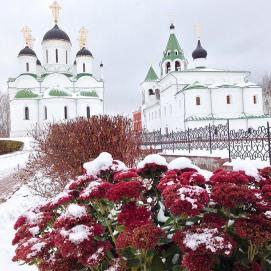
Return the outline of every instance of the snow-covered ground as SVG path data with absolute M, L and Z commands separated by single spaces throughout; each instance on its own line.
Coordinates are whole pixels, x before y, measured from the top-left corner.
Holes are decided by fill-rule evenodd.
M 22 138 L 12 138 L 11 140 L 16 140 L 24 142 L 24 147 L 22 151 L 15 152 L 3 155 L 0 155 L 0 178 L 7 176 L 14 173 L 15 172 L 19 169 L 23 167 L 27 161 L 32 150 L 32 147 L 31 147 L 33 139 L 30 137 L 26 137 Z M 9 140 L 11 139 L 9 138 L 1 138 L 1 140 Z
M 5 271 L 34 271 L 38 270 L 34 267 L 26 266 L 28 265 L 23 266 L 13 262 L 11 260 L 14 255 L 14 248 L 11 243 L 14 236 L 15 231 L 13 230 L 13 226 L 19 215 L 28 209 L 43 201 L 41 198 L 32 196 L 26 186 L 22 186 L 9 200 L 4 203 L 0 205 L 0 270 Z

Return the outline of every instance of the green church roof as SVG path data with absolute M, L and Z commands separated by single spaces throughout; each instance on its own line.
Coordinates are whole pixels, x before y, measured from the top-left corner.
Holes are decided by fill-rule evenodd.
M 32 91 L 28 89 L 23 89 L 25 90 L 21 90 L 16 93 L 15 97 L 16 99 L 25 98 L 37 98 L 38 96 L 39 95 L 32 92 Z
M 155 71 L 152 66 L 149 68 L 149 70 L 145 79 L 145 81 L 154 81 L 158 80 L 158 77 Z
M 178 59 L 185 60 L 184 53 L 183 55 L 183 51 L 181 48 L 177 38 L 175 34 L 173 33 L 171 33 L 165 50 L 164 55 L 163 61 L 166 60 L 173 60 Z M 178 54 L 175 53 L 177 52 Z

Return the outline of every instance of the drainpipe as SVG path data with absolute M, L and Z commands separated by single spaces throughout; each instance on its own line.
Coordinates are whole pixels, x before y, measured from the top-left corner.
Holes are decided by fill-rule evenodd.
M 184 115 L 183 119 L 184 127 L 184 131 L 186 128 L 185 116 L 186 114 L 186 105 L 185 98 L 185 94 L 184 92 L 180 92 L 184 95 Z M 174 78 L 176 82 L 176 95 L 178 92 L 178 78 L 171 73 L 167 73 L 170 75 L 173 77 L 174 77 Z
M 244 89 L 242 86 L 241 90 L 242 88 L 242 112 L 244 115 L 245 117 L 246 115 L 245 111 L 244 98 Z M 246 129 L 248 129 L 248 118 L 246 118 Z

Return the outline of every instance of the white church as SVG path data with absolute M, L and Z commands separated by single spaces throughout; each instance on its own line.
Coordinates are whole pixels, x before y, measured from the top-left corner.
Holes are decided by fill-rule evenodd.
M 175 34 L 175 26 L 171 24 L 170 29 L 171 33 L 161 62 L 159 76 L 151 66 L 146 77 L 140 86 L 140 90 L 142 97 L 141 111 L 142 117 L 142 127 L 148 131 L 161 130 L 167 132 L 185 130 L 189 128 L 203 127 L 210 124 L 213 125 L 224 124 L 229 120 L 231 129 L 242 129 L 255 128 L 261 125 L 265 125 L 269 118 L 269 116 L 263 114 L 263 108 L 262 87 L 248 81 L 250 73 L 246 71 L 236 71 L 210 68 L 207 64 L 207 51 L 203 48 L 199 36 L 197 46 L 192 54 L 193 62 L 189 66 L 187 60 Z
M 100 75 L 97 79 L 93 74 L 93 63 L 94 59 L 92 53 L 88 50 L 86 45 L 87 39 L 87 31 L 84 27 L 80 31 L 80 47 L 75 57 L 72 56 L 72 44 L 69 36 L 58 26 L 59 18 L 59 12 L 61 8 L 56 1 L 50 7 L 52 11 L 54 19 L 54 27 L 44 35 L 42 42 L 42 63 L 33 49 L 33 38 L 29 27 L 24 27 L 23 31 L 26 45 L 19 53 L 18 58 L 18 76 L 8 79 L 8 89 L 10 100 L 10 113 L 11 125 L 10 136 L 26 136 L 34 126 L 48 122 L 55 122 L 78 117 L 89 117 L 93 115 L 103 114 L 104 110 L 104 95 L 103 64 L 100 65 Z

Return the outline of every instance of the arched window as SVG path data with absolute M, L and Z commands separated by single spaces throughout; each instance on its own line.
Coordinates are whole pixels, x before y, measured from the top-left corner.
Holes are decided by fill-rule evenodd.
M 256 104 L 257 104 L 257 95 L 254 95 L 253 98 L 253 103 Z
M 49 57 L 48 50 L 46 50 L 46 61 L 47 65 L 49 61 Z
M 58 63 L 58 49 L 56 49 L 56 63 Z
M 85 74 L 86 70 L 86 66 L 84 62 L 83 64 L 83 71 Z
M 181 70 L 181 66 L 179 61 L 176 61 L 175 64 L 175 71 L 180 71 Z
M 67 119 L 68 119 L 68 108 L 66 105 L 64 108 L 64 118 Z
M 160 90 L 158 89 L 155 90 L 156 99 L 159 100 L 160 100 Z
M 228 95 L 227 94 L 226 99 L 227 104 L 231 104 L 231 97 L 232 96 Z
M 66 49 L 66 64 L 68 64 L 68 51 Z
M 148 89 L 149 95 L 154 95 L 154 93 L 153 89 L 149 89 L 149 91 Z
M 87 106 L 86 110 L 87 116 L 87 118 L 90 118 L 90 108 L 91 107 Z
M 196 97 L 196 104 L 197 106 L 201 105 L 201 102 L 200 97 Z
M 26 63 L 26 71 L 29 72 L 29 63 Z
M 47 108 L 48 107 L 44 106 L 44 120 L 47 120 Z
M 24 109 L 24 118 L 25 120 L 29 120 L 29 109 L 30 108 L 26 107 Z
M 178 51 L 175 51 L 175 55 L 178 56 Z
M 170 51 L 168 51 L 167 54 L 167 56 L 170 56 Z
M 166 73 L 169 73 L 171 70 L 171 64 L 172 63 L 168 62 L 166 64 Z

